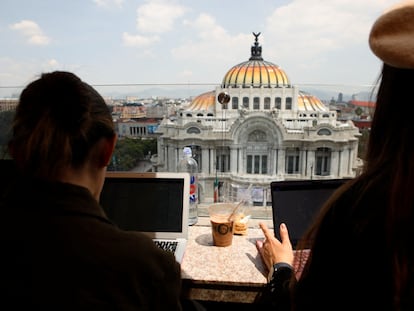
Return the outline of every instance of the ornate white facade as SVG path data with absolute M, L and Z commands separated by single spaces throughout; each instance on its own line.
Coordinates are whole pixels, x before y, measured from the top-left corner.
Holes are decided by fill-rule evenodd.
M 217 178 L 221 185 L 229 186 L 232 195 L 238 196 L 237 191 L 241 191 L 250 185 L 256 192 L 255 205 L 269 205 L 270 198 L 269 187 L 271 181 L 278 180 L 347 178 L 354 177 L 357 166 L 357 156 L 359 131 L 351 121 L 345 122 L 337 121 L 336 111 L 331 111 L 315 96 L 302 92 L 295 86 L 291 85 L 287 75 L 279 66 L 263 60 L 258 42 L 258 34 L 255 34 L 255 41 L 251 49 L 250 59 L 231 68 L 224 77 L 221 85 L 214 90 L 197 96 L 188 106 L 181 110 L 176 118 L 165 118 L 158 128 L 158 154 L 155 158 L 156 171 L 175 171 L 184 146 L 190 146 L 199 165 L 199 198 L 202 203 L 214 202 L 214 184 Z M 229 103 L 219 102 L 219 97 L 224 98 L 229 96 Z

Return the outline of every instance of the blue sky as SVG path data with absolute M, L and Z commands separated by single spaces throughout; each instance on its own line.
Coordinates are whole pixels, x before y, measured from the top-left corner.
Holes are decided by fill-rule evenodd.
M 0 87 L 25 85 L 42 72 L 54 70 L 70 70 L 91 84 L 148 84 L 191 83 L 220 84 L 226 72 L 233 66 L 248 59 L 254 39 L 252 32 L 261 32 L 259 39 L 264 59 L 280 66 L 287 74 L 293 84 L 320 84 L 369 85 L 374 83 L 379 73 L 381 63 L 370 51 L 368 45 L 368 34 L 372 24 L 382 11 L 395 2 L 388 0 L 259 0 L 252 1 L 236 0 L 6 0 L 1 0 L 0 11 Z

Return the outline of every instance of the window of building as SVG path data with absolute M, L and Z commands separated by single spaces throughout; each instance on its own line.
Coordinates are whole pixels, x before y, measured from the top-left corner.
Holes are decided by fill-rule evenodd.
M 190 147 L 192 150 L 192 156 L 196 161 L 198 165 L 198 172 L 201 172 L 202 164 L 202 154 L 201 150 L 202 150 L 201 146 L 195 145 L 188 145 L 185 147 Z
M 287 149 L 286 150 L 286 158 L 285 169 L 287 174 L 296 174 L 300 173 L 300 152 L 299 148 L 289 148 Z
M 267 155 L 262 155 L 262 159 L 261 159 L 262 161 L 261 166 L 261 170 L 262 174 L 266 174 L 268 173 L 267 166 Z
M 286 100 L 286 110 L 291 110 L 292 108 L 292 99 L 291 97 L 287 97 Z
M 233 109 L 237 110 L 239 105 L 239 98 L 237 97 L 232 97 L 232 109 Z
M 275 100 L 275 108 L 277 109 L 281 109 L 281 99 L 280 97 L 276 97 Z
M 246 152 L 247 150 L 246 173 L 251 174 L 268 174 L 268 146 L 267 135 L 264 131 L 260 130 L 255 130 L 248 135 Z
M 243 97 L 243 108 L 249 108 L 249 97 Z
M 246 173 L 251 174 L 267 174 L 267 155 L 248 155 L 246 165 L 247 163 L 246 172 Z
M 331 150 L 328 148 L 317 148 L 316 152 L 315 153 L 316 166 L 315 171 L 315 175 L 325 176 L 330 175 L 331 154 Z
M 230 170 L 230 151 L 228 147 L 217 148 L 216 159 L 216 170 L 219 172 L 229 172 Z
M 320 129 L 317 133 L 319 135 L 326 135 L 328 136 L 332 134 L 330 130 L 325 128 L 324 129 Z
M 187 133 L 190 134 L 200 134 L 201 132 L 199 128 L 195 127 L 191 127 L 187 129 Z
M 253 100 L 253 109 L 255 110 L 259 110 L 260 108 L 260 98 L 258 97 L 254 97 Z

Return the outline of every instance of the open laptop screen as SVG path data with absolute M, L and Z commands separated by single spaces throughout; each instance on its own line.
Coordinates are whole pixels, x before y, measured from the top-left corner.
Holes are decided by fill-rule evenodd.
M 306 180 L 284 181 L 276 181 L 271 183 L 272 208 L 275 237 L 279 238 L 279 227 L 282 222 L 286 223 L 289 231 L 289 235 L 293 246 L 295 249 L 298 242 L 316 216 L 323 204 L 332 194 L 335 190 L 350 179 L 331 179 L 329 180 Z
M 127 230 L 141 231 L 148 234 L 152 237 L 168 237 L 168 233 L 173 237 L 185 237 L 187 232 L 186 216 L 188 213 L 184 207 L 188 198 L 185 192 L 186 187 L 185 182 L 186 178 L 183 174 L 169 173 L 131 173 L 127 174 L 119 173 L 112 173 L 108 172 L 104 184 L 100 199 L 100 203 L 111 220 L 121 228 Z

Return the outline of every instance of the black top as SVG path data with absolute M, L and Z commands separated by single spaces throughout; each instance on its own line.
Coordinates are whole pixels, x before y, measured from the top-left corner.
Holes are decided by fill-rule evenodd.
M 8 305 L 13 309 L 30 307 L 22 310 L 181 310 L 179 298 L 181 287 L 180 267 L 173 255 L 159 249 L 153 243 L 151 239 L 140 233 L 123 231 L 110 222 L 102 209 L 86 188 L 64 183 L 49 183 L 37 180 L 18 180 L 7 193 L 0 205 L 0 240 L 1 246 L 0 287 L 0 309 Z
M 395 278 L 392 274 L 390 253 L 385 244 L 386 239 L 384 227 L 385 209 L 387 202 L 385 194 L 389 191 L 387 182 L 376 186 L 370 193 L 365 193 L 363 199 L 355 203 L 355 197 L 360 192 L 358 183 L 349 189 L 325 216 L 315 240 L 315 245 L 312 250 L 311 259 L 308 266 L 309 273 L 299 279 L 294 286 L 294 299 L 289 299 L 290 292 L 288 288 L 290 277 L 293 273 L 288 269 L 275 272 L 271 281 L 266 288 L 262 297 L 262 302 L 272 304 L 280 310 L 288 310 L 289 300 L 294 306 L 294 310 L 392 310 L 392 284 Z M 403 301 L 404 310 L 413 310 L 413 295 L 407 293 L 407 300 Z M 411 247 L 407 247 L 407 254 L 412 254 Z M 414 262 L 409 265 L 414 272 Z M 414 261 L 411 255 L 408 260 Z

